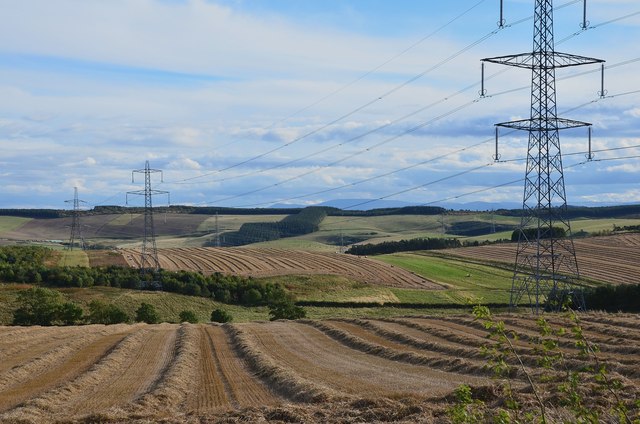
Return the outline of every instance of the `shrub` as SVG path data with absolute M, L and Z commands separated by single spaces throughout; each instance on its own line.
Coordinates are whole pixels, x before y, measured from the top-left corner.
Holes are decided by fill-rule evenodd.
M 242 298 L 244 304 L 252 306 L 254 305 L 258 305 L 262 300 L 262 295 L 258 289 L 254 288 L 250 288 L 250 289 L 243 293 Z
M 148 324 L 155 324 L 160 322 L 160 318 L 154 306 L 150 304 L 143 302 L 140 307 L 136 311 L 136 322 L 144 322 Z
M 89 305 L 89 309 L 90 313 L 88 317 L 88 321 L 93 324 L 103 324 L 107 325 L 121 323 L 127 323 L 131 321 L 129 315 L 124 311 L 115 305 L 111 304 L 107 304 L 98 300 L 94 300 Z
M 224 310 L 220 309 L 216 309 L 212 312 L 211 317 L 211 321 L 214 322 L 224 323 L 231 322 L 233 318 L 231 314 L 228 312 Z
M 272 321 L 280 319 L 292 320 L 306 318 L 306 311 L 301 307 L 295 305 L 292 299 L 288 298 L 286 299 L 281 299 L 273 303 L 269 304 L 269 310 L 270 320 Z
M 76 304 L 72 302 L 67 302 L 62 304 L 59 310 L 59 318 L 61 322 L 65 325 L 75 325 L 79 323 L 83 320 L 83 316 L 84 312 L 82 308 Z
M 180 322 L 184 322 L 193 323 L 193 324 L 198 323 L 198 318 L 195 312 L 194 312 L 190 310 L 184 310 L 180 312 L 179 317 Z

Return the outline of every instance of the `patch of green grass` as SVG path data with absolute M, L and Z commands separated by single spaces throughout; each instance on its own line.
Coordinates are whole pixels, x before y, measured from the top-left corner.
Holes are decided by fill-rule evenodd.
M 219 215 L 217 219 L 218 221 L 218 229 L 222 232 L 238 230 L 244 223 L 265 222 L 275 222 L 281 220 L 288 215 Z M 216 227 L 215 223 L 216 219 L 215 215 L 213 215 L 201 222 L 197 228 L 197 232 L 214 232 Z
M 78 266 L 85 267 L 89 267 L 90 265 L 88 256 L 85 251 L 79 249 L 70 251 L 66 250 L 59 251 L 60 257 L 58 263 L 59 266 L 66 266 L 73 267 Z
M 128 225 L 134 220 L 141 216 L 141 214 L 136 214 L 124 213 L 115 216 L 113 220 L 112 218 L 108 223 L 108 225 L 117 226 L 124 226 Z
M 418 291 L 405 290 L 401 292 L 395 292 L 396 296 L 403 301 L 409 302 L 417 299 L 421 303 L 434 303 L 449 302 L 461 304 L 480 299 L 486 302 L 504 303 L 509 301 L 509 291 L 511 287 L 512 275 L 511 271 L 490 266 L 466 262 L 460 260 L 436 257 L 423 252 L 415 253 L 400 253 L 379 256 L 375 258 L 393 265 L 406 269 L 434 282 L 444 285 L 448 289 L 441 291 L 427 291 L 423 294 Z
M 609 231 L 613 230 L 614 224 L 621 227 L 624 226 L 640 225 L 640 219 L 629 219 L 607 218 L 605 219 L 576 219 L 571 221 L 572 232 L 575 233 L 579 231 L 585 231 L 591 233 L 610 230 Z
M 299 250 L 319 252 L 338 252 L 338 247 L 325 244 L 304 238 L 305 237 L 290 237 L 266 242 L 254 243 L 250 245 L 251 247 L 262 248 L 273 248 L 295 250 Z
M 20 227 L 26 223 L 32 220 L 32 218 L 28 218 L 8 216 L 0 216 L 0 233 L 11 231 L 16 229 Z
M 382 303 L 395 302 L 399 301 L 391 288 L 368 284 L 351 280 L 345 277 L 330 275 L 291 276 L 282 276 L 265 278 L 260 280 L 267 282 L 278 282 L 282 284 L 295 296 L 296 300 L 309 301 L 352 302 L 378 302 Z

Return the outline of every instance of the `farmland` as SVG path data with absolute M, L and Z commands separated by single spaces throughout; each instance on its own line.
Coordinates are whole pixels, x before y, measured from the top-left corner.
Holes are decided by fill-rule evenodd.
M 200 324 L 119 325 L 46 328 L 40 327 L 0 327 L 0 421 L 5 422 L 42 422 L 85 418 L 93 421 L 162 420 L 166 422 L 199 422 L 203 419 L 224 419 L 228 422 L 272 420 L 288 416 L 288 421 L 321 422 L 331 421 L 360 422 L 393 417 L 395 421 L 416 422 L 442 417 L 449 401 L 448 394 L 462 383 L 479 389 L 492 383 L 490 371 L 484 367 L 485 360 L 480 353 L 486 331 L 468 315 L 383 319 L 336 319 L 320 321 L 256 322 L 230 325 Z M 625 387 L 627 399 L 637 396 L 640 378 L 636 365 L 640 359 L 640 350 L 629 345 L 629 341 L 640 341 L 640 319 L 633 315 L 590 314 L 581 317 L 586 336 L 600 347 L 600 360 Z M 535 322 L 515 315 L 501 315 L 508 328 L 521 336 L 516 346 L 525 362 L 531 364 L 531 352 L 527 342 L 535 332 Z M 578 366 L 583 361 L 566 334 L 559 340 L 568 363 Z M 524 377 L 514 376 L 515 387 L 523 387 Z M 560 321 L 561 317 L 550 317 L 551 321 Z
M 640 233 L 629 233 L 575 240 L 576 254 L 581 276 L 591 280 L 613 284 L 638 283 L 638 264 L 637 259 L 640 252 Z M 476 259 L 506 263 L 513 263 L 515 256 L 516 244 L 504 244 L 499 245 L 471 247 L 447 250 L 446 252 L 453 257 Z
M 277 275 L 334 274 L 346 276 L 356 280 L 395 287 L 410 288 L 437 289 L 442 287 L 417 275 L 371 259 L 342 254 L 275 249 L 226 248 L 176 248 L 159 250 L 158 255 L 161 267 L 168 270 L 187 270 L 200 271 L 206 274 L 217 272 L 256 277 L 264 277 Z M 125 249 L 121 251 L 130 266 L 139 267 L 139 253 L 135 250 Z

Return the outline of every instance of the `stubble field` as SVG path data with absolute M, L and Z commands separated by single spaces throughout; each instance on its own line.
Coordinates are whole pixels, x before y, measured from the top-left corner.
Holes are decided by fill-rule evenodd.
M 612 284 L 625 284 L 636 283 L 640 274 L 640 265 L 637 259 L 640 254 L 640 233 L 627 233 L 607 236 L 579 239 L 574 242 L 579 269 L 581 276 L 597 281 Z M 515 258 L 517 244 L 497 244 L 495 245 L 450 249 L 445 252 L 451 255 L 459 257 L 501 262 L 512 264 Z
M 450 393 L 462 383 L 485 390 L 493 381 L 479 348 L 486 342 L 486 331 L 469 316 L 419 317 L 389 319 L 257 322 L 230 325 L 200 324 L 179 324 L 60 327 L 0 327 L 0 422 L 120 422 L 158 420 L 169 422 L 370 422 L 375 421 L 430 422 L 443 419 Z M 599 357 L 611 375 L 622 380 L 625 395 L 637 397 L 640 380 L 640 347 L 640 318 L 636 315 L 587 314 L 581 317 L 586 337 L 600 347 Z M 508 328 L 521 336 L 516 346 L 524 361 L 534 369 L 531 346 L 526 342 L 537 332 L 532 318 L 515 315 L 501 315 Z M 585 365 L 570 337 L 560 337 L 560 347 L 568 363 L 578 366 Z M 518 373 L 513 380 L 516 387 L 523 386 L 524 376 Z M 561 319 L 550 315 L 550 321 Z
M 339 275 L 363 282 L 401 288 L 442 289 L 443 287 L 413 273 L 373 259 L 344 254 L 277 249 L 233 248 L 171 248 L 158 250 L 158 259 L 162 268 L 168 270 L 182 270 L 199 271 L 209 275 L 215 272 L 245 276 L 260 277 L 295 275 Z M 140 255 L 139 251 L 134 249 L 119 250 L 129 265 L 133 267 L 139 267 Z

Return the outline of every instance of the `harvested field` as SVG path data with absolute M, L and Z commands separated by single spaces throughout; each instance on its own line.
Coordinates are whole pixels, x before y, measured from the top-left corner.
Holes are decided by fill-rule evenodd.
M 183 270 L 200 271 L 206 274 L 218 272 L 245 276 L 262 277 L 285 275 L 301 275 L 326 274 L 343 276 L 359 281 L 393 287 L 427 289 L 441 289 L 442 287 L 415 274 L 369 258 L 333 253 L 310 252 L 275 249 L 231 248 L 173 248 L 157 250 L 161 267 L 168 270 Z M 139 267 L 140 252 L 132 249 L 121 249 L 123 256 L 130 266 Z
M 0 422 L 96 421 L 105 422 L 151 421 L 200 423 L 221 420 L 228 422 L 280 421 L 295 422 L 368 422 L 372 421 L 429 422 L 445 413 L 451 391 L 465 382 L 483 392 L 489 401 L 493 390 L 486 388 L 493 383 L 479 349 L 487 342 L 482 324 L 465 315 L 437 317 L 431 316 L 389 319 L 258 322 L 220 326 L 211 324 L 177 324 L 64 327 L 0 327 Z M 625 399 L 636 399 L 640 391 L 640 350 L 628 340 L 640 341 L 640 320 L 636 315 L 585 314 L 579 316 L 586 338 L 599 346 L 599 360 L 623 385 Z M 520 337 L 515 346 L 533 378 L 544 371 L 537 368 L 531 343 L 536 333 L 535 319 L 526 316 L 504 314 L 497 317 Z M 570 331 L 557 337 L 567 366 L 580 368 L 588 363 L 576 347 Z M 513 377 L 513 387 L 526 389 L 524 374 L 516 372 Z M 552 324 L 567 326 L 565 318 L 555 315 L 545 315 Z M 552 410 L 553 396 L 541 385 L 542 396 Z
M 587 278 L 606 283 L 615 284 L 637 283 L 639 281 L 640 267 L 637 258 L 640 254 L 640 233 L 631 233 L 574 240 L 580 274 Z M 453 256 L 499 262 L 512 264 L 515 259 L 516 244 L 509 243 L 493 245 L 452 249 L 445 250 L 446 253 Z

